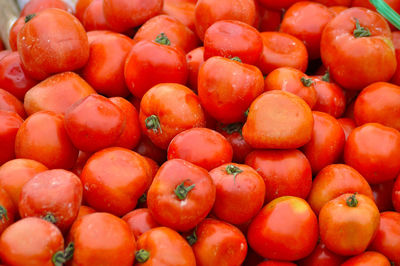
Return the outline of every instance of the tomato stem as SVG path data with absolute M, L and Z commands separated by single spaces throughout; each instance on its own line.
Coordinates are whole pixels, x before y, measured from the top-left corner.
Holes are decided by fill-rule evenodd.
M 30 14 L 26 16 L 24 22 L 25 20 L 25 23 L 29 22 L 30 20 L 36 16 L 36 14 L 32 13 L 34 14 Z
M 48 213 L 43 217 L 41 218 L 47 221 L 54 224 L 58 221 L 57 220 L 53 214 L 52 213 Z
M 302 83 L 305 87 L 309 87 L 314 83 L 312 79 L 311 78 L 307 78 L 303 77 L 300 79 Z
M 329 70 L 326 70 L 325 74 L 323 75 L 322 80 L 326 82 L 330 82 L 330 75 Z
M 363 37 L 367 37 L 371 36 L 371 34 L 368 28 L 361 27 L 359 20 L 357 18 L 353 18 L 355 19 L 356 27 L 353 32 L 353 35 L 357 38 Z
M 238 174 L 243 172 L 244 171 L 239 168 L 239 167 L 229 164 L 230 165 L 227 165 L 225 169 L 226 171 L 229 175 L 233 175 L 234 177 L 234 183 L 236 179 L 236 177 Z
M 233 124 L 229 124 L 222 128 L 223 130 L 229 134 L 235 133 L 236 132 L 242 134 L 242 130 L 243 124 L 241 123 L 231 123 Z
M 240 58 L 236 56 L 236 57 L 231 58 L 231 60 L 235 61 L 243 63 L 242 62 Z
M 177 197 L 181 200 L 182 200 L 186 199 L 187 195 L 195 186 L 195 184 L 189 186 L 185 186 L 184 183 L 186 181 L 184 181 L 176 187 L 174 191 Z
M 357 207 L 358 203 L 358 200 L 356 198 L 357 192 L 355 193 L 346 199 L 346 202 L 349 207 Z
M 147 200 L 147 196 L 145 192 L 144 194 L 141 194 L 143 195 L 139 198 L 138 202 L 139 200 L 139 203 L 145 203 Z
M 249 113 L 249 107 L 244 113 L 245 116 L 247 117 Z
M 149 258 L 150 256 L 150 252 L 146 250 L 142 249 L 141 249 L 135 252 L 135 258 L 137 262 L 142 263 L 146 262 Z
M 162 132 L 161 125 L 159 119 L 156 115 L 151 115 L 145 119 L 145 124 L 147 129 L 152 129 L 154 133 L 158 133 L 159 130 L 161 134 Z
M 169 39 L 165 33 L 161 32 L 160 34 L 156 36 L 155 42 L 160 44 L 170 46 L 171 43 Z
M 55 266 L 61 266 L 65 264 L 66 262 L 72 258 L 74 251 L 74 243 L 72 242 L 70 242 L 64 251 L 59 251 L 55 253 L 52 257 L 52 261 L 54 265 Z
M 191 234 L 186 237 L 186 239 L 191 247 L 193 245 L 197 242 L 196 227 Z
M 2 223 L 4 223 L 9 220 L 7 213 L 7 209 L 4 207 L 0 205 L 0 219 Z

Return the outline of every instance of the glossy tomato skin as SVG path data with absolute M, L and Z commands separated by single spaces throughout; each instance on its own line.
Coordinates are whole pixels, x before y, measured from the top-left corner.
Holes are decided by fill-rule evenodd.
M 324 65 L 329 69 L 332 76 L 335 81 L 346 89 L 356 90 L 360 90 L 371 83 L 379 81 L 388 81 L 393 75 L 396 69 L 396 59 L 391 37 L 390 29 L 386 21 L 378 14 L 364 8 L 349 8 L 338 15 L 329 22 L 322 33 L 321 44 L 321 54 Z M 354 31 L 356 24 L 355 17 L 359 20 L 361 27 L 367 27 L 371 34 L 371 37 L 354 37 Z M 375 68 L 370 66 L 379 66 L 379 72 Z
M 200 104 L 200 100 L 196 94 L 188 88 L 182 85 L 174 83 L 165 83 L 154 86 L 144 96 L 140 104 L 140 108 L 139 119 L 143 134 L 148 136 L 155 145 L 166 150 L 170 142 L 177 134 L 190 128 L 205 127 L 206 124 L 204 112 Z M 149 125 L 149 120 L 156 117 L 158 121 Z
M 110 26 L 108 25 L 104 15 L 103 5 L 103 1 L 101 0 L 93 0 L 86 8 L 82 16 L 82 19 L 80 19 L 86 31 L 101 30 L 109 30 Z
M 327 247 L 330 250 L 337 254 L 346 256 L 359 254 L 365 251 L 368 246 L 374 238 L 378 229 L 379 223 L 379 211 L 373 200 L 366 196 L 361 194 L 354 194 L 346 193 L 326 203 L 322 208 L 319 214 L 319 226 L 321 239 Z M 355 202 L 350 199 L 355 197 Z
M 352 131 L 356 128 L 356 125 L 353 119 L 344 117 L 345 118 L 340 118 L 336 120 L 340 123 L 344 132 L 346 141 L 347 141 L 348 137 Z
M 201 67 L 198 76 L 198 93 L 203 107 L 210 115 L 218 121 L 224 123 L 230 123 L 245 121 L 245 112 L 256 97 L 260 95 L 263 91 L 263 77 L 261 72 L 257 67 L 218 56 L 208 59 Z
M 25 22 L 25 17 L 21 17 L 17 19 L 12 26 L 9 33 L 9 44 L 12 51 L 17 51 L 17 40 L 18 34 L 21 28 L 24 26 Z
M 167 227 L 156 227 L 142 234 L 137 241 L 137 250 L 145 250 L 150 253 L 147 261 L 143 263 L 136 262 L 135 265 L 149 266 L 162 265 L 191 266 L 196 266 L 196 260 L 192 249 L 185 239 L 175 231 Z M 164 243 L 161 246 L 160 243 Z
M 258 2 L 263 6 L 267 8 L 278 10 L 286 9 L 288 8 L 295 3 L 301 1 L 299 0 L 284 0 L 280 1 L 268 0 L 259 0 Z
M 4 90 L 0 88 L 0 110 L 14 112 L 18 114 L 22 119 L 25 119 L 26 117 L 25 109 L 24 108 L 22 102 L 18 100 L 15 96 L 5 90 Z
M 244 235 L 240 230 L 230 224 L 214 219 L 209 218 L 202 221 L 195 230 L 197 237 L 197 241 L 192 246 L 196 260 L 196 265 L 202 266 L 203 265 L 237 266 L 242 265 L 247 253 L 247 243 Z
M 399 63 L 400 59 L 400 31 L 396 30 L 398 31 L 392 31 L 392 38 L 396 56 L 396 59 Z M 400 85 L 400 68 L 399 64 L 398 64 L 395 72 L 390 82 L 396 85 Z
M 336 254 L 329 250 L 326 246 L 322 241 L 319 241 L 319 242 L 311 254 L 305 258 L 297 262 L 299 266 L 317 266 L 321 265 L 328 266 L 334 266 L 341 265 L 341 263 L 345 261 L 346 257 Z
M 134 44 L 126 60 L 124 70 L 125 81 L 131 93 L 138 98 L 142 98 L 147 91 L 154 86 L 160 83 L 164 83 L 168 82 L 173 83 L 185 84 L 188 77 L 188 73 L 186 60 L 184 52 L 180 48 L 158 43 L 154 41 L 143 40 Z
M 385 266 L 389 266 L 391 265 L 389 261 L 385 256 L 380 253 L 372 251 L 368 251 L 361 254 L 351 258 L 347 260 L 342 264 L 340 265 L 345 266 L 355 266 L 368 265 Z
M 75 221 L 77 221 L 80 217 L 90 214 L 97 212 L 92 208 L 87 206 L 81 205 L 79 209 L 79 211 Z
M 354 7 L 363 7 L 367 8 L 376 12 L 376 10 L 375 6 L 371 4 L 368 0 L 353 0 L 351 6 Z M 395 12 L 400 12 L 400 2 L 397 0 L 386 0 L 385 3 L 391 7 Z M 394 27 L 388 20 L 389 25 L 392 30 L 399 30 L 395 27 Z
M 255 64 L 259 59 L 263 49 L 263 43 L 259 32 L 251 26 L 243 22 L 235 20 L 220 20 L 211 25 L 205 32 L 204 41 L 204 59 L 206 60 L 214 56 L 219 56 L 229 58 L 239 57 L 242 62 L 248 64 Z
M 351 4 L 353 0 L 317 0 L 314 2 L 318 2 L 327 6 L 343 6 L 347 7 L 351 6 Z
M 151 178 L 148 173 L 148 164 L 142 156 L 134 152 L 124 148 L 112 147 L 100 151 L 92 155 L 86 163 L 82 171 L 81 178 L 84 189 L 84 198 L 88 205 L 99 211 L 108 212 L 118 216 L 124 215 L 134 209 L 140 196 L 144 193 L 151 183 Z
M 90 54 L 88 61 L 81 71 L 83 78 L 100 94 L 110 97 L 118 96 L 122 97 L 126 97 L 129 95 L 129 91 L 125 83 L 124 70 L 125 61 L 133 45 L 133 41 L 124 35 L 107 31 L 100 35 L 100 38 L 96 38 L 92 40 L 89 40 Z
M 322 77 L 316 76 L 318 77 L 312 77 L 317 95 L 317 99 L 316 103 L 312 109 L 316 111 L 324 112 L 336 118 L 338 118 L 342 116 L 345 110 L 346 106 L 346 99 L 342 89 L 336 83 L 324 81 Z
M 92 0 L 77 0 L 76 3 L 75 8 L 75 12 L 74 14 L 81 22 L 83 18 L 83 15 L 88 6 L 94 1 Z
M 261 32 L 261 36 L 263 43 L 263 51 L 258 61 L 257 65 L 263 73 L 265 75 L 267 75 L 274 70 L 280 67 L 291 67 L 299 70 L 303 72 L 306 71 L 308 63 L 308 55 L 307 50 L 304 44 L 298 39 L 292 35 L 281 32 Z
M 309 162 L 304 154 L 298 150 L 293 149 L 291 150 L 264 150 L 252 151 L 246 158 L 245 163 L 255 169 L 262 177 L 264 179 L 266 191 L 265 196 L 265 202 L 267 203 L 277 198 L 284 196 L 294 196 L 306 199 L 310 191 L 312 183 L 312 174 Z
M 30 76 L 38 80 L 42 80 L 54 73 L 76 70 L 84 66 L 88 59 L 89 55 L 89 48 L 87 36 L 83 27 L 77 18 L 65 11 L 54 8 L 50 8 L 39 13 L 23 26 L 19 32 L 17 44 L 23 67 Z
M 232 161 L 233 150 L 229 142 L 219 133 L 213 130 L 206 128 L 193 128 L 182 132 L 175 136 L 171 141 L 168 147 L 168 158 L 169 160 L 177 158 L 185 160 L 203 168 L 209 171 L 225 163 L 228 163 Z
M 1 211 L 0 222 L 0 235 L 2 234 L 4 230 L 12 224 L 13 224 L 17 217 L 17 206 L 13 203 L 12 199 L 6 191 L 2 188 L 0 188 L 0 207 Z
M 204 62 L 204 47 L 197 47 L 191 51 L 186 54 L 187 65 L 188 67 L 188 87 L 192 89 L 193 91 L 197 92 L 198 82 L 198 76 L 199 70 L 201 66 Z
M 148 208 L 142 208 L 140 209 L 136 209 L 128 213 L 121 218 L 129 225 L 129 226 L 131 230 L 134 235 L 136 240 L 144 233 L 149 230 L 156 227 L 159 227 L 159 225 L 153 218 Z
M 274 90 L 263 93 L 253 101 L 250 107 L 246 123 L 244 124 L 242 132 L 245 140 L 248 143 L 254 148 L 263 149 L 289 149 L 298 148 L 310 141 L 312 135 L 313 125 L 313 119 L 311 110 L 308 104 L 299 97 L 291 93 L 279 90 Z
M 380 212 L 389 211 L 395 210 L 394 209 L 394 204 L 395 200 L 392 201 L 392 192 L 394 188 L 394 186 L 395 181 L 391 180 L 386 182 L 378 184 L 372 185 L 371 184 L 372 193 L 373 191 L 374 200 Z
M 396 158 L 400 158 L 400 132 L 392 128 L 387 127 L 377 123 L 368 123 L 353 130 L 350 134 L 346 143 L 344 153 L 344 157 L 346 164 L 350 165 L 360 172 L 370 184 L 376 184 L 395 179 L 400 171 L 400 161 Z
M 400 131 L 400 122 L 398 118 L 400 115 L 400 87 L 387 82 L 378 82 L 372 84 L 361 91 L 361 92 L 357 97 L 354 108 L 354 115 L 355 121 L 359 126 L 368 123 L 379 123 L 386 126 L 394 128 Z
M 56 252 L 64 250 L 64 240 L 62 234 L 56 226 L 42 219 L 34 217 L 30 217 L 25 219 L 20 220 L 13 224 L 4 231 L 0 238 L 0 257 L 3 263 L 10 265 L 24 265 L 28 262 L 32 265 L 37 265 L 50 266 L 54 265 L 52 261 L 52 257 Z M 21 241 L 21 236 L 24 236 L 24 241 Z
M 310 59 L 320 58 L 320 44 L 322 31 L 326 25 L 333 17 L 333 15 L 326 6 L 318 3 L 308 2 L 303 1 L 293 4 L 286 12 L 284 16 L 280 27 L 280 31 L 290 34 L 298 38 L 305 43 L 308 53 Z
M 337 162 L 343 151 L 345 143 L 345 136 L 342 128 L 337 120 L 330 115 L 322 112 L 313 111 L 314 127 L 311 141 L 302 147 L 303 151 L 310 163 L 313 173 L 316 174 L 323 168 L 328 165 Z
M 134 253 L 136 249 L 136 242 L 134 237 L 127 224 L 121 219 L 111 214 L 100 212 L 86 215 L 78 219 L 73 225 L 69 233 L 68 240 L 74 243 L 74 254 L 70 265 L 85 265 L 89 264 L 104 265 L 119 265 L 123 266 L 132 265 L 134 261 Z
M 36 175 L 23 186 L 18 207 L 21 218 L 30 217 L 32 216 L 42 218 L 46 217 L 48 215 L 52 215 L 55 220 L 55 225 L 63 232 L 67 231 L 77 217 L 82 200 L 82 184 L 79 178 L 71 172 L 59 169 L 45 171 Z
M 186 231 L 195 227 L 201 220 L 205 218 L 210 211 L 215 201 L 216 189 L 210 176 L 206 170 L 186 161 L 179 159 L 172 159 L 162 165 L 156 175 L 151 185 L 147 195 L 147 199 L 148 207 L 154 219 L 160 224 L 179 231 Z M 179 198 L 175 190 L 179 190 L 180 184 L 187 189 L 190 185 L 192 187 L 187 194 Z
M 282 17 L 282 10 L 274 10 L 266 8 L 264 8 L 261 6 L 259 6 L 259 13 L 261 18 L 260 21 L 259 26 L 258 28 L 260 32 L 265 32 L 278 31 L 281 23 Z
M 247 237 L 250 246 L 258 253 L 264 257 L 270 259 L 289 261 L 297 260 L 308 256 L 312 251 L 316 245 L 318 238 L 318 222 L 315 215 L 305 200 L 296 197 L 288 196 L 284 196 L 276 199 L 267 204 L 252 221 L 248 230 Z
M 70 106 L 66 112 L 64 122 L 67 133 L 75 147 L 86 152 L 94 152 L 113 145 L 117 141 L 126 125 L 126 120 L 121 109 L 104 96 L 92 94 Z
M 52 8 L 57 8 L 68 12 L 72 12 L 71 8 L 68 4 L 61 0 L 32 0 L 27 3 L 26 4 L 22 10 L 21 9 L 20 17 L 24 17 L 31 14 L 37 13 L 45 9 Z
M 142 134 L 139 143 L 136 147 L 134 151 L 144 156 L 148 157 L 156 162 L 161 165 L 163 163 L 167 160 L 167 154 L 166 150 L 160 148 L 154 145 L 153 143 L 146 135 Z
M 265 184 L 263 178 L 252 168 L 243 164 L 235 164 L 231 163 L 222 165 L 210 171 L 209 173 L 216 187 L 216 198 L 213 209 L 213 214 L 222 220 L 232 224 L 243 224 L 247 222 L 259 212 L 263 205 L 265 197 Z
M 224 136 L 231 145 L 233 150 L 233 156 L 232 161 L 238 163 L 244 163 L 246 157 L 253 149 L 244 139 L 242 135 L 242 130 L 243 124 L 241 123 L 236 123 L 232 124 L 226 125 L 221 124 L 217 125 L 217 126 L 216 130 Z
M 2 125 L 0 129 L 0 141 L 2 148 L 0 152 L 0 165 L 5 163 L 10 160 L 15 158 L 16 154 L 14 148 L 16 141 L 17 132 L 23 123 L 22 119 L 16 112 L 6 111 L 0 110 L 0 124 Z
M 363 176 L 357 172 L 354 168 L 344 164 L 332 164 L 323 168 L 313 180 L 311 191 L 307 200 L 314 212 L 318 215 L 322 207 L 328 202 L 345 193 L 359 193 L 367 196 L 371 199 L 374 199 L 372 191 L 370 186 Z
M 371 244 L 370 249 L 381 253 L 387 257 L 391 261 L 398 264 L 400 263 L 400 213 L 388 211 L 389 212 L 382 212 L 380 215 L 380 223 L 377 232 L 376 236 Z
M 20 100 L 23 101 L 26 93 L 30 88 L 37 84 L 37 81 L 28 76 L 27 72 L 23 69 L 20 57 L 18 52 L 12 52 L 4 56 L 0 61 L 0 88 L 5 90 L 12 94 Z
M 400 212 L 400 179 L 398 176 L 393 186 L 392 193 L 392 202 L 394 207 L 396 211 Z
M 296 265 L 296 264 L 289 262 L 278 261 L 268 260 L 269 261 L 265 261 L 261 263 L 257 264 L 257 266 L 292 266 Z
M 24 100 L 24 106 L 27 113 L 29 115 L 39 111 L 50 111 L 64 115 L 68 108 L 76 102 L 83 99 L 91 94 L 96 94 L 96 92 L 87 82 L 74 72 L 65 72 L 58 74 L 56 74 L 44 80 L 30 89 L 25 95 Z

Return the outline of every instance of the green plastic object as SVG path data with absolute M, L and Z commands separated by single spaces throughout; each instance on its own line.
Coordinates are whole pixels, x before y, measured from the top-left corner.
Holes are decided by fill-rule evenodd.
M 376 8 L 379 13 L 384 17 L 393 25 L 398 29 L 400 30 L 400 15 L 396 12 L 383 0 L 369 0 Z

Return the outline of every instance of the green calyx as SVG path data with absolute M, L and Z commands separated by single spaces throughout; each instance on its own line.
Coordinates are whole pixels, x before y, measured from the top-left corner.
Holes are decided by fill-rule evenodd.
M 141 194 L 143 195 L 139 198 L 138 202 L 139 200 L 139 203 L 145 203 L 147 200 L 147 196 L 145 192 L 144 194 Z
M 355 20 L 356 27 L 353 32 L 353 35 L 357 38 L 363 37 L 367 37 L 371 36 L 371 34 L 368 28 L 361 27 L 359 20 L 356 18 L 354 18 Z
M 0 220 L 3 224 L 4 223 L 9 220 L 7 213 L 7 209 L 4 207 L 0 205 Z
M 302 77 L 300 80 L 305 87 L 311 87 L 309 86 L 313 85 L 314 82 L 313 81 L 311 78 L 308 78 Z
M 229 124 L 222 128 L 223 130 L 229 134 L 232 134 L 236 132 L 242 134 L 242 130 L 243 124 L 241 123 L 231 123 L 233 124 Z
M 322 76 L 322 80 L 326 82 L 330 82 L 330 75 L 329 70 L 326 70 L 325 74 Z
M 158 133 L 158 132 L 162 133 L 161 125 L 159 119 L 156 115 L 151 115 L 145 119 L 145 124 L 147 129 L 149 129 L 153 130 L 154 133 Z
M 234 177 L 234 181 L 236 180 L 236 176 L 244 171 L 239 168 L 239 167 L 229 164 L 230 165 L 227 165 L 225 169 L 227 174 L 235 176 Z
M 48 213 L 43 217 L 42 218 L 42 219 L 54 224 L 58 221 L 57 220 L 53 214 L 52 213 Z
M 189 186 L 185 186 L 184 183 L 186 181 L 184 181 L 176 187 L 174 191 L 176 196 L 177 196 L 179 200 L 185 200 L 188 194 L 195 186 L 195 184 Z
M 242 62 L 240 58 L 236 56 L 237 57 L 230 58 L 231 60 L 236 61 L 242 63 Z
M 356 198 L 357 193 L 354 193 L 354 194 L 347 198 L 346 201 L 347 206 L 352 207 L 357 207 L 358 203 L 358 200 Z
M 192 233 L 193 234 L 188 235 L 186 238 L 186 239 L 190 246 L 194 245 L 197 241 L 196 229 L 194 229 Z
M 142 249 L 141 249 L 135 252 L 135 258 L 137 262 L 142 263 L 146 262 L 149 258 L 150 256 L 150 252 L 146 250 Z
M 171 44 L 170 40 L 169 39 L 166 34 L 162 32 L 161 34 L 160 32 L 160 34 L 156 36 L 155 42 L 160 44 L 170 46 Z
M 52 262 L 54 266 L 61 266 L 65 264 L 68 260 L 72 259 L 74 251 L 74 243 L 72 242 L 70 242 L 64 251 L 59 251 L 54 254 L 52 258 Z
M 25 21 L 26 24 L 28 22 L 36 16 L 36 14 L 32 13 L 34 14 L 30 14 L 26 16 L 24 21 Z

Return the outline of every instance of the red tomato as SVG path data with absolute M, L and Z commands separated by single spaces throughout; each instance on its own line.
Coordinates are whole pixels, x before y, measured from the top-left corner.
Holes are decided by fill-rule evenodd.
M 201 66 L 204 62 L 204 47 L 198 47 L 191 51 L 186 54 L 186 58 L 188 70 L 188 85 L 193 91 L 197 92 L 198 84 L 198 76 L 199 70 Z
M 126 124 L 126 118 L 119 107 L 113 103 L 107 98 L 96 94 L 92 94 L 72 105 L 66 112 L 64 121 L 65 123 L 65 128 L 72 142 L 79 150 L 87 152 L 94 152 L 114 145 L 121 135 Z
M 393 75 L 396 69 L 396 59 L 392 41 L 390 29 L 386 21 L 377 13 L 369 11 L 364 8 L 349 8 L 338 15 L 327 24 L 322 34 L 321 43 L 321 55 L 323 63 L 329 70 L 334 80 L 346 89 L 359 90 L 374 82 L 381 81 L 388 81 Z
M 345 136 L 345 140 L 347 141 L 348 137 L 352 131 L 356 128 L 356 125 L 353 119 L 349 118 L 340 118 L 336 120 L 340 123 L 340 124 L 344 132 Z
M 81 21 L 82 21 L 83 15 L 86 9 L 91 3 L 94 0 L 77 0 L 76 2 L 75 9 L 75 13 L 74 15 Z
M 221 220 L 234 224 L 242 224 L 247 222 L 259 212 L 263 205 L 265 197 L 265 184 L 263 178 L 252 168 L 246 165 L 240 164 L 231 164 L 222 165 L 210 171 L 209 173 L 216 187 L 216 197 L 213 209 L 213 214 Z
M 17 133 L 22 125 L 23 121 L 17 113 L 9 111 L 0 110 L 0 143 L 1 147 L 0 154 L 0 165 L 1 165 L 12 159 L 14 159 L 16 154 L 19 154 L 15 152 L 14 145 L 15 147 Z
M 136 240 L 144 233 L 153 228 L 158 227 L 159 227 L 159 225 L 153 218 L 148 208 L 142 208 L 141 209 L 137 209 L 130 212 L 123 216 L 122 218 L 129 226 L 131 230 L 134 235 Z
M 137 42 L 132 48 L 126 60 L 124 69 L 125 81 L 131 93 L 138 98 L 142 98 L 147 91 L 154 86 L 160 83 L 174 83 L 185 84 L 188 77 L 188 73 L 186 60 L 184 52 L 180 48 L 170 46 L 170 42 L 167 35 L 161 32 L 154 41 L 144 40 Z
M 61 0 L 30 0 L 29 2 L 25 4 L 24 8 L 21 10 L 20 17 L 24 17 L 31 14 L 37 13 L 43 10 L 50 8 L 56 8 L 61 9 L 68 12 L 72 12 L 72 8 L 65 2 Z
M 258 0 L 259 3 L 264 7 L 273 9 L 278 10 L 286 9 L 293 5 L 295 3 L 300 1 L 302 0 L 282 0 L 278 1 L 274 0 Z
M 73 225 L 69 233 L 69 240 L 74 243 L 74 253 L 71 261 L 71 265 L 112 265 L 129 266 L 133 265 L 134 259 L 134 253 L 136 249 L 136 242 L 134 237 L 127 224 L 121 219 L 108 213 L 92 213 L 79 218 Z
M 80 176 L 84 166 L 89 158 L 92 154 L 87 152 L 79 151 L 77 160 L 76 160 L 75 164 L 71 170 L 74 173 L 78 176 Z
M 255 66 L 236 61 L 235 58 L 229 59 L 217 56 L 209 59 L 200 67 L 198 78 L 198 92 L 202 105 L 209 114 L 218 121 L 225 123 L 230 123 L 245 121 L 245 113 L 254 99 L 262 93 L 264 88 L 263 83 L 263 77 L 261 71 Z
M 79 209 L 79 211 L 75 221 L 77 221 L 80 217 L 90 214 L 97 212 L 92 208 L 87 206 L 81 205 Z
M 348 7 L 344 6 L 331 6 L 330 5 L 329 10 L 334 16 L 334 17 L 341 13 L 342 12 L 348 9 Z M 317 0 L 318 2 L 329 1 L 331 2 L 331 0 Z M 322 3 L 325 4 L 327 6 L 329 6 L 329 3 Z M 350 0 L 342 0 L 344 1 L 352 1 Z M 341 0 L 337 0 L 340 1 L 341 1 Z
M 371 188 L 365 178 L 359 174 L 356 170 L 351 167 L 344 164 L 333 164 L 327 166 L 320 171 L 313 181 L 311 190 L 307 200 L 314 212 L 318 215 L 322 207 L 328 202 L 345 193 L 359 193 L 367 196 L 371 199 L 374 199 Z
M 196 265 L 201 266 L 211 265 L 228 266 L 237 266 L 242 265 L 247 253 L 247 243 L 245 237 L 239 229 L 227 223 L 213 219 L 204 219 L 197 227 L 194 231 L 196 236 L 192 246 L 194 254 L 196 258 Z
M 28 115 L 41 111 L 50 111 L 64 115 L 68 108 L 73 104 L 79 100 L 81 100 L 92 94 L 96 94 L 96 92 L 87 82 L 74 72 L 66 72 L 57 74 L 50 77 L 31 88 L 25 95 L 24 104 L 25 109 Z
M 24 107 L 21 101 L 20 101 L 13 95 L 5 90 L 4 90 L 0 88 L 0 110 L 13 112 L 18 114 L 21 118 L 25 119 L 26 115 Z
M 196 94 L 188 88 L 182 85 L 173 83 L 164 83 L 155 86 L 148 91 L 143 97 L 140 104 L 140 111 L 139 118 L 143 134 L 148 136 L 155 145 L 166 150 L 170 142 L 177 134 L 191 128 L 200 127 L 205 127 L 205 117 L 199 100 Z
M 327 248 L 337 254 L 346 256 L 359 254 L 365 251 L 368 246 L 374 238 L 379 226 L 379 211 L 372 199 L 364 195 L 356 193 L 352 194 L 346 193 L 326 203 L 322 208 L 319 214 L 319 226 L 321 239 L 327 247 Z
M 80 20 L 82 23 L 86 31 L 101 30 L 109 30 L 110 28 L 106 21 L 103 9 L 103 0 L 94 0 L 90 2 L 90 3 L 86 8 Z
M 186 231 L 196 226 L 201 220 L 205 218 L 210 211 L 215 201 L 216 189 L 210 176 L 206 170 L 186 161 L 179 159 L 172 159 L 162 165 L 156 175 L 151 185 L 147 195 L 147 199 L 148 207 L 154 219 L 162 225 L 167 226 L 175 230 L 182 231 Z
M 395 179 L 400 171 L 400 148 L 400 132 L 394 129 L 375 123 L 368 123 L 353 130 L 350 134 L 346 143 L 344 151 L 344 158 L 346 163 L 360 172 L 370 184 L 376 184 Z
M 395 182 L 393 186 L 392 193 L 392 202 L 394 207 L 396 211 L 400 212 L 400 178 L 400 174 L 399 176 Z M 1 167 L 0 169 L 1 171 Z
M 257 266 L 295 266 L 296 264 L 289 262 L 285 262 L 279 261 L 267 260 L 269 261 L 265 261 L 261 263 L 257 264 Z
M 0 187 L 0 236 L 6 228 L 13 224 L 16 219 L 17 213 L 17 205 L 14 205 L 12 199 L 9 195 L 4 189 Z
M 257 170 L 264 180 L 266 189 L 265 198 L 265 202 L 269 202 L 277 198 L 284 196 L 294 196 L 306 199 L 310 191 L 312 183 L 312 178 L 311 167 L 305 155 L 298 150 L 260 150 L 251 152 L 246 158 L 246 164 Z
M 375 6 L 371 4 L 369 0 L 353 0 L 351 6 L 356 7 L 364 7 L 374 11 L 376 11 L 376 10 Z M 396 13 L 400 12 L 400 1 L 396 0 L 385 0 L 385 3 L 391 7 Z M 388 22 L 393 31 L 398 29 L 396 28 Z
M 14 22 L 10 30 L 9 35 L 9 44 L 12 51 L 17 51 L 17 42 L 18 34 L 20 30 L 25 24 L 25 17 L 20 17 Z
M 392 38 L 396 56 L 396 61 L 399 62 L 400 62 L 400 31 L 393 31 L 392 34 Z M 395 72 L 391 80 L 391 82 L 397 85 L 400 85 L 400 64 L 398 64 Z
M 82 200 L 82 184 L 78 177 L 71 172 L 60 169 L 56 169 L 54 170 L 47 170 L 36 175 L 25 184 L 22 189 L 19 204 L 19 212 L 22 218 L 34 216 L 44 219 L 54 224 L 63 232 L 67 231 L 77 217 Z
M 345 257 L 334 253 L 328 249 L 327 249 L 325 244 L 321 241 L 319 241 L 319 242 L 311 254 L 307 257 L 299 261 L 298 260 L 298 265 L 301 266 L 321 266 L 319 265 L 328 266 L 334 266 L 341 265 L 341 263 L 345 261 Z
M 193 31 L 195 31 L 195 20 L 194 13 L 195 7 L 197 0 L 164 0 L 163 3 L 163 13 L 175 18 L 185 25 Z
M 355 0 L 315 0 L 315 2 L 318 2 L 327 6 L 343 6 L 347 7 L 351 6 L 351 2 Z
M 250 246 L 258 253 L 264 257 L 270 259 L 289 261 L 297 260 L 308 256 L 312 251 L 316 245 L 318 238 L 318 220 L 306 201 L 300 198 L 289 196 L 284 196 L 276 199 L 267 204 L 252 221 L 248 230 L 247 237 Z
M 213 130 L 206 128 L 193 128 L 182 132 L 175 136 L 171 141 L 168 147 L 168 159 L 182 159 L 201 167 L 209 171 L 225 163 L 228 163 L 232 161 L 233 150 L 229 142 L 219 133 Z
M 134 152 L 124 148 L 114 147 L 102 150 L 92 155 L 86 163 L 81 174 L 81 178 L 84 189 L 83 195 L 85 200 L 89 206 L 99 211 L 105 211 L 120 216 L 124 215 L 135 208 L 138 199 L 147 189 L 151 182 L 151 177 L 148 173 L 148 163 L 142 156 Z
M 87 36 L 85 31 L 79 20 L 69 13 L 59 9 L 51 8 L 42 11 L 29 20 L 21 29 L 18 35 L 18 39 L 17 44 L 23 67 L 30 76 L 38 80 L 42 80 L 55 73 L 75 70 L 84 66 L 88 60 L 89 54 L 89 48 Z
M 83 78 L 99 93 L 109 97 L 118 96 L 125 97 L 129 95 L 129 91 L 125 82 L 124 71 L 125 61 L 133 45 L 133 41 L 124 35 L 106 31 L 93 40 L 90 40 L 90 56 L 88 62 L 81 71 Z
M 380 212 L 389 211 L 393 210 L 392 193 L 394 186 L 394 180 L 393 180 L 382 183 L 373 185 L 371 185 L 372 193 L 373 191 L 374 200 Z
M 262 32 L 261 35 L 263 43 L 263 51 L 257 65 L 263 73 L 265 75 L 267 75 L 274 70 L 281 67 L 290 67 L 295 68 L 303 72 L 306 71 L 308 63 L 308 54 L 305 46 L 300 40 L 293 36 L 285 33 L 279 32 Z
M 283 15 L 283 14 L 282 10 L 275 10 L 264 8 L 260 6 L 259 7 L 259 13 L 261 17 L 261 19 L 260 24 L 258 28 L 260 32 L 278 31 L 280 26 Z
M 156 162 L 161 165 L 163 163 L 167 160 L 167 154 L 166 150 L 164 150 L 154 145 L 151 141 L 146 135 L 142 135 L 139 143 L 134 150 L 138 153 L 144 156 L 148 157 Z
M 360 266 L 365 265 L 384 266 L 390 266 L 391 264 L 387 258 L 383 255 L 380 253 L 372 251 L 368 251 L 356 256 L 349 259 L 344 262 L 341 266 Z
M 137 241 L 137 248 L 138 250 L 135 254 L 136 261 L 135 265 L 145 266 L 160 265 L 189 266 L 196 266 L 196 260 L 193 251 L 187 242 L 175 231 L 166 227 L 156 227 L 142 234 Z
M 18 221 L 7 228 L 0 237 L 0 257 L 3 263 L 10 265 L 24 265 L 28 264 L 35 265 L 52 266 L 55 258 L 63 255 L 64 241 L 62 234 L 56 226 L 42 219 L 30 217 Z M 21 236 L 23 236 L 24 241 L 21 241 Z

